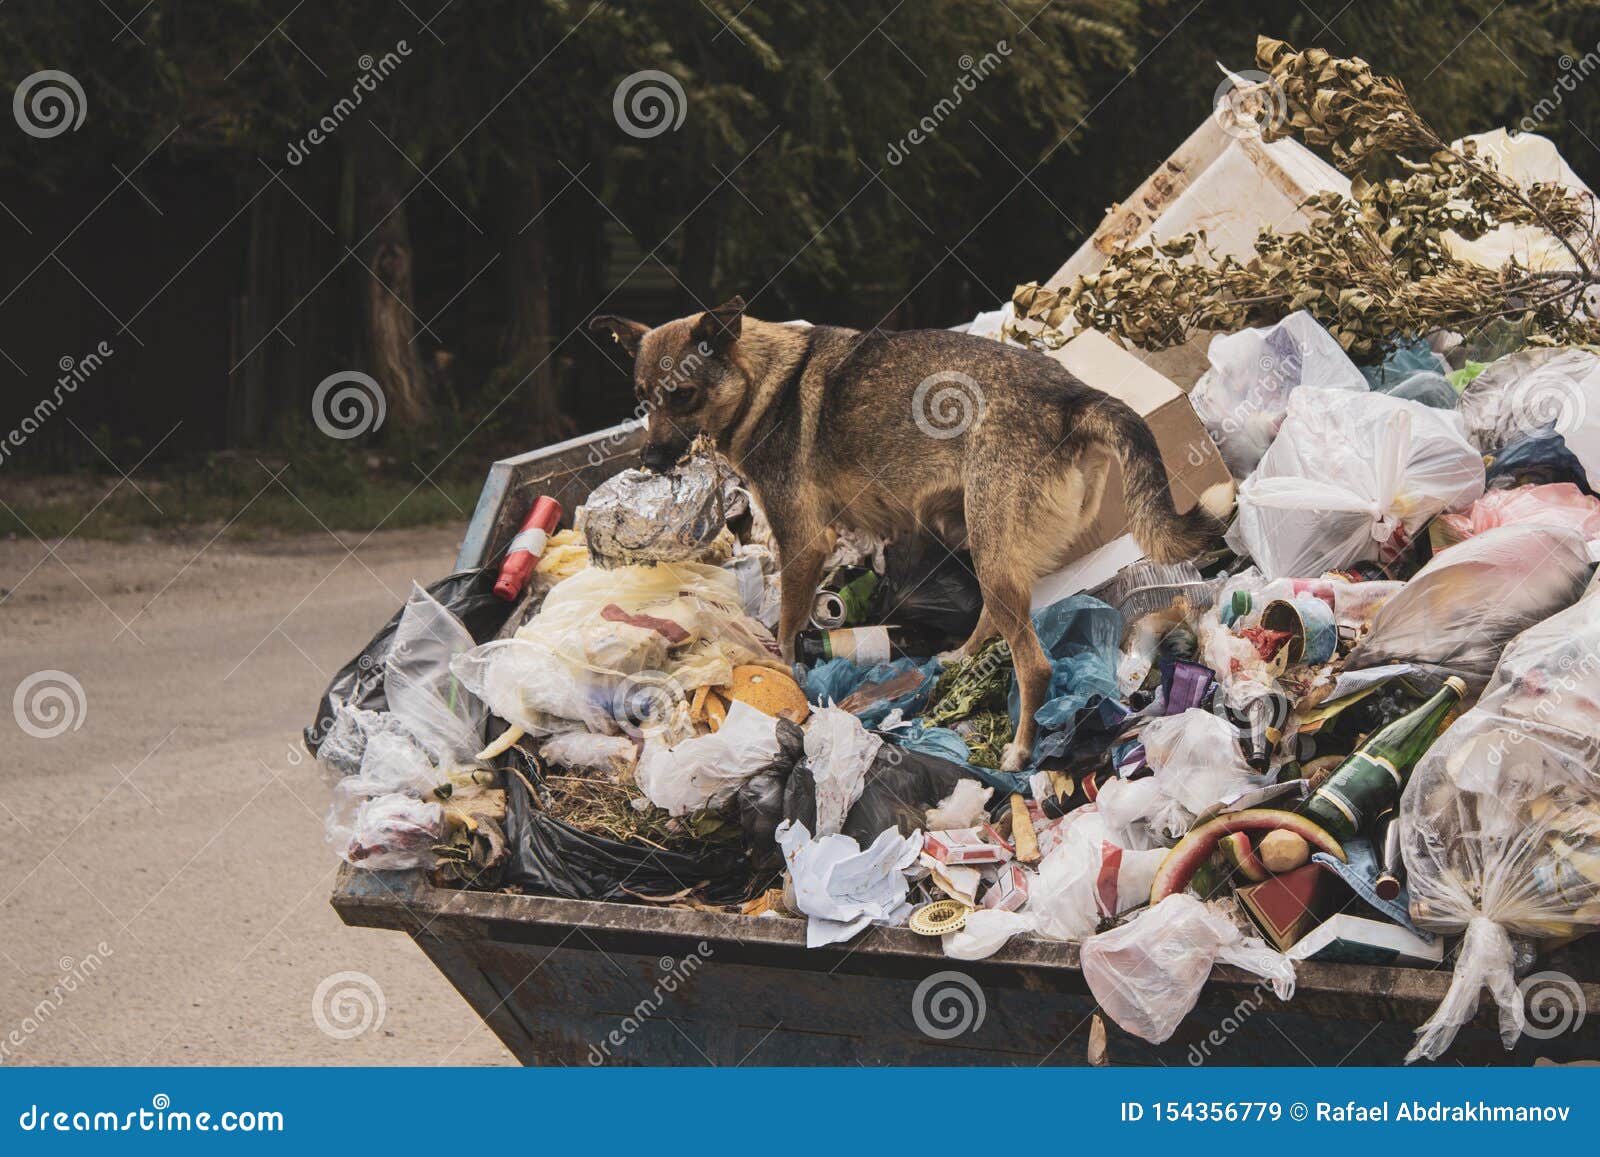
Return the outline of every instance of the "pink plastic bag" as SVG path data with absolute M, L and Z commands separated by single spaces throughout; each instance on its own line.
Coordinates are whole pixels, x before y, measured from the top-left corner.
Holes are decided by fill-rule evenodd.
M 1600 538 L 1600 499 L 1585 494 L 1573 483 L 1554 483 L 1487 491 L 1466 510 L 1459 513 L 1441 515 L 1434 524 L 1434 543 L 1436 550 L 1497 527 L 1518 523 L 1535 522 L 1571 528 L 1579 532 L 1586 541 Z

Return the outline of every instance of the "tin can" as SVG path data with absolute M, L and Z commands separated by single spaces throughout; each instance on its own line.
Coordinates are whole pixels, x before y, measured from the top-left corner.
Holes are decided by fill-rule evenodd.
M 1287 657 L 1290 664 L 1320 665 L 1331 660 L 1337 647 L 1338 631 L 1333 609 L 1327 602 L 1313 595 L 1300 594 L 1291 599 L 1276 599 L 1263 609 L 1261 625 L 1270 630 L 1287 632 L 1289 636 Z

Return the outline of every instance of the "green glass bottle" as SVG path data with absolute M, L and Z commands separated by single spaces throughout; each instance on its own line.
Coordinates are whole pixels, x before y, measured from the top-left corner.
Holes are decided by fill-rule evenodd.
M 1454 676 L 1447 678 L 1441 690 L 1417 708 L 1374 732 L 1336 769 L 1330 778 L 1301 804 L 1298 811 L 1341 840 L 1357 835 L 1378 815 L 1397 804 L 1410 773 L 1436 737 L 1447 715 L 1460 701 L 1467 690 L 1465 682 Z

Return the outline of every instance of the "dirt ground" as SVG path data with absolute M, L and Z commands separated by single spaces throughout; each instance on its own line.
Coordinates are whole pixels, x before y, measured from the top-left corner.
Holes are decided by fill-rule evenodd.
M 429 581 L 449 572 L 460 528 L 379 532 L 357 548 L 360 535 L 299 537 L 239 544 L 193 540 L 120 543 L 70 540 L 53 555 L 31 537 L 0 541 L 0 895 L 0 1064 L 507 1064 L 512 1058 L 410 940 L 400 933 L 346 928 L 327 902 L 337 861 L 322 839 L 326 788 L 298 740 L 327 678 L 401 605 L 413 579 Z

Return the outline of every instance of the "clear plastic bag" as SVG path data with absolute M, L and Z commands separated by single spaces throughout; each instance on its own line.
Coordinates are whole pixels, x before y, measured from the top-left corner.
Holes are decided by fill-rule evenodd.
M 1590 486 L 1600 490 L 1600 355 L 1584 349 L 1540 347 L 1521 350 L 1495 361 L 1468 385 L 1462 395 L 1460 410 L 1470 435 L 1485 453 L 1494 453 L 1520 437 L 1544 428 L 1553 428 L 1585 468 Z
M 1086 981 L 1099 1005 L 1121 1028 L 1154 1044 L 1165 1042 L 1194 1007 L 1215 963 L 1221 961 L 1267 979 L 1281 1001 L 1293 996 L 1295 977 L 1293 962 L 1255 937 L 1247 937 L 1224 910 L 1185 893 L 1169 896 L 1125 925 L 1087 939 L 1081 948 L 1081 963 Z
M 607 772 L 615 781 L 632 772 L 637 762 L 638 749 L 632 737 L 603 735 L 582 731 L 569 731 L 552 736 L 539 747 L 540 755 L 547 761 L 569 769 Z
M 1600 927 L 1600 680 L 1600 597 L 1589 597 L 1524 632 L 1508 645 L 1484 697 L 1435 743 L 1415 769 L 1401 801 L 1399 824 L 1414 922 L 1437 933 L 1465 932 L 1450 990 L 1434 1015 L 1418 1030 L 1418 1040 L 1406 1060 L 1440 1057 L 1476 1010 L 1481 989 L 1487 987 L 1498 1006 L 1500 1033 L 1507 1048 L 1513 1047 L 1527 1022 L 1513 967 L 1512 937 L 1566 938 Z
M 367 868 L 399 868 L 431 865 L 431 847 L 443 835 L 443 814 L 435 793 L 448 782 L 459 792 L 477 791 L 470 775 L 482 742 L 485 708 L 451 673 L 451 660 L 474 646 L 472 637 L 456 617 L 428 593 L 415 585 L 395 627 L 391 645 L 383 662 L 388 711 L 378 712 L 339 705 L 319 750 L 319 759 L 334 778 L 331 805 L 324 822 L 328 839 L 347 861 Z
M 1532 523 L 1494 528 L 1440 552 L 1376 612 L 1370 634 L 1351 652 L 1345 667 L 1351 671 L 1403 661 L 1431 668 L 1440 676 L 1456 674 L 1478 687 L 1488 679 L 1506 643 L 1518 633 L 1570 605 L 1581 596 L 1591 570 L 1583 537 L 1572 530 Z
M 1274 325 L 1213 337 L 1207 353 L 1212 369 L 1199 379 L 1189 397 L 1216 444 L 1227 467 L 1239 479 L 1252 471 L 1274 439 L 1287 411 L 1290 393 L 1301 386 L 1367 392 L 1367 382 L 1336 341 L 1308 312 L 1299 310 Z
M 456 658 L 451 670 L 497 714 L 537 736 L 573 729 L 575 724 L 600 734 L 638 733 L 660 729 L 693 688 L 730 683 L 735 665 L 760 664 L 781 669 L 767 629 L 746 615 L 735 576 L 717 567 L 692 562 L 611 569 L 588 568 L 559 583 L 549 592 L 539 612 L 510 639 L 492 641 Z
M 392 648 L 385 660 L 385 682 L 389 712 L 400 719 L 428 752 L 441 772 L 447 774 L 476 766 L 475 753 L 481 748 L 487 712 L 481 701 L 462 686 L 451 670 L 451 659 L 472 649 L 475 642 L 458 618 L 415 583 L 397 627 Z
M 444 817 L 442 805 L 399 794 L 389 794 L 360 802 L 349 816 L 336 821 L 331 816 L 327 828 L 329 842 L 347 862 L 369 870 L 396 870 L 430 866 L 433 862 L 432 847 L 443 837 Z
M 1226 536 L 1230 547 L 1251 557 L 1269 578 L 1314 576 L 1364 560 L 1395 557 L 1431 518 L 1443 511 L 1466 509 L 1484 490 L 1484 466 L 1478 451 L 1466 440 L 1458 414 L 1379 394 L 1305 388 L 1292 393 L 1285 421 L 1254 474 L 1239 489 L 1238 518 Z

